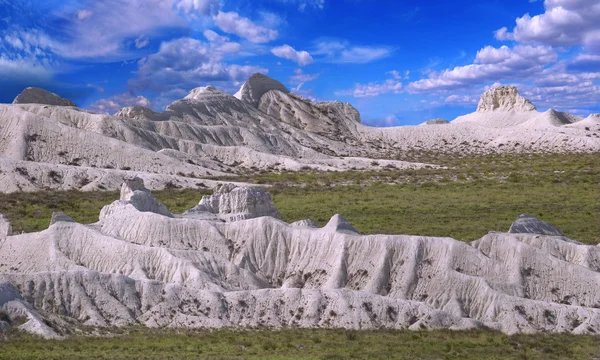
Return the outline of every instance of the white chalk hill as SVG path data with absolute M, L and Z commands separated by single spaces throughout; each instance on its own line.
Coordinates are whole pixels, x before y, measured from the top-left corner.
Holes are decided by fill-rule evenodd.
M 600 332 L 600 247 L 583 245 L 565 237 L 550 225 L 529 216 L 521 216 L 508 233 L 492 232 L 469 244 L 449 238 L 399 235 L 361 235 L 339 214 L 321 229 L 309 220 L 290 225 L 272 216 L 262 216 L 265 212 L 278 215 L 263 190 L 230 186 L 221 187 L 219 193 L 201 201 L 202 208 L 190 214 L 174 215 L 153 198 L 140 179 L 131 179 L 122 184 L 121 199 L 102 209 L 100 221 L 90 225 L 78 224 L 63 214 L 57 214 L 48 230 L 37 233 L 13 235 L 5 218 L 0 219 L 0 276 L 0 309 L 12 319 L 25 316 L 26 320 L 19 328 L 49 337 L 62 335 L 65 331 L 81 325 L 102 327 L 136 325 L 155 327 L 219 328 L 224 327 L 281 327 L 370 329 L 379 328 L 412 329 L 463 329 L 489 327 L 506 333 L 561 332 L 587 334 Z M 2 329 L 11 326 L 10 321 L 0 322 Z
M 0 104 L 0 191 L 6 192 L 77 188 L 86 191 L 102 189 L 118 189 L 124 176 L 139 175 L 150 189 L 161 189 L 168 186 L 192 188 L 215 185 L 200 179 L 212 176 L 241 173 L 249 169 L 273 171 L 311 169 L 322 171 L 377 168 L 387 166 L 402 168 L 419 168 L 427 165 L 393 160 L 412 154 L 433 152 L 455 154 L 470 154 L 538 152 L 600 152 L 600 118 L 593 116 L 585 119 L 552 110 L 541 113 L 513 87 L 492 88 L 482 96 L 477 111 L 449 122 L 431 121 L 422 126 L 407 126 L 388 128 L 375 128 L 363 125 L 358 111 L 349 104 L 337 102 L 312 102 L 292 93 L 277 81 L 261 74 L 254 74 L 233 97 L 211 86 L 195 88 L 184 98 L 169 105 L 163 113 L 140 107 L 123 108 L 113 116 L 93 113 L 78 108 L 70 101 L 41 89 L 28 88 L 10 104 Z

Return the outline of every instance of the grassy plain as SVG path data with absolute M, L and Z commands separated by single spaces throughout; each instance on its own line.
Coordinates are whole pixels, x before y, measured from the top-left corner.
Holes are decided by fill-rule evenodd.
M 342 214 L 363 234 L 379 233 L 448 236 L 467 241 L 481 237 L 490 230 L 507 231 L 512 221 L 521 213 L 530 213 L 557 226 L 569 237 L 588 244 L 600 244 L 600 156 L 596 154 L 493 156 L 473 158 L 441 158 L 432 160 L 449 169 L 403 170 L 383 167 L 378 171 L 361 171 L 313 173 L 253 174 L 240 179 L 269 186 L 275 203 L 286 222 L 310 218 L 323 225 L 336 213 Z M 40 231 L 48 226 L 52 211 L 64 211 L 77 221 L 87 223 L 97 221 L 100 208 L 118 198 L 118 192 L 90 192 L 67 191 L 34 193 L 0 194 L 0 212 L 8 216 L 15 232 Z M 187 190 L 164 190 L 153 193 L 174 212 L 182 212 L 196 204 L 207 191 Z
M 20 333 L 0 339 L 0 359 L 38 359 L 42 360 L 87 359 L 240 359 L 542 359 L 592 359 L 599 355 L 599 338 L 595 336 L 579 336 L 563 334 L 514 335 L 509 336 L 496 332 L 483 330 L 473 331 L 407 331 L 387 330 L 363 331 L 311 329 L 267 330 L 253 330 L 235 331 L 231 330 L 205 331 L 129 329 L 120 331 L 125 333 L 104 337 L 91 337 L 75 336 L 62 340 L 46 340 Z

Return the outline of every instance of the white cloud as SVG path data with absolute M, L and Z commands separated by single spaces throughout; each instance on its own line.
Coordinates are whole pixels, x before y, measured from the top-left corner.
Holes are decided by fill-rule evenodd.
M 557 54 L 553 49 L 547 46 L 525 46 L 519 45 L 512 48 L 505 46 L 498 48 L 488 46 L 478 51 L 474 63 L 466 66 L 459 66 L 439 72 L 431 72 L 428 78 L 410 83 L 406 88 L 413 93 L 442 89 L 451 89 L 464 87 L 489 81 L 496 81 L 504 79 L 530 78 L 544 69 L 546 65 L 557 60 Z
M 311 51 L 315 55 L 323 55 L 325 61 L 333 63 L 347 63 L 362 64 L 372 62 L 387 57 L 393 52 L 389 47 L 377 46 L 354 46 L 345 41 L 329 40 L 317 42 L 315 51 Z
M 122 108 L 132 106 L 139 106 L 148 108 L 152 106 L 152 102 L 143 96 L 136 96 L 129 93 L 124 93 L 108 98 L 99 100 L 93 103 L 89 107 L 89 109 L 96 112 L 103 113 L 114 114 Z
M 113 114 L 120 110 L 121 108 L 129 106 L 140 106 L 148 108 L 152 106 L 152 102 L 143 96 L 136 96 L 129 93 L 125 93 L 113 96 L 109 98 L 99 100 L 93 103 L 89 107 L 89 109 L 96 112 L 109 114 Z
M 505 27 L 496 32 L 496 38 L 500 40 L 515 40 L 522 43 L 534 43 L 555 46 L 585 46 L 589 51 L 600 52 L 600 4 L 597 0 L 544 0 L 545 13 L 533 16 L 528 14 L 516 19 L 516 24 L 511 33 Z
M 354 47 L 354 48 L 343 50 L 340 57 L 339 61 L 343 63 L 366 63 L 383 58 L 389 56 L 390 52 L 389 49 L 385 48 L 359 47 Z
M 236 12 L 220 12 L 212 18 L 216 26 L 226 33 L 234 34 L 247 40 L 253 43 L 265 43 L 276 39 L 278 35 L 277 30 L 270 29 L 256 24 L 249 19 L 241 16 Z
M 459 96 L 461 95 L 452 95 L 448 96 L 445 100 L 445 103 L 450 104 L 476 104 L 478 101 L 477 97 L 466 95 Z
M 256 72 L 265 73 L 269 70 L 256 66 L 229 64 L 223 62 L 224 58 L 233 52 L 234 48 L 241 49 L 240 44 L 230 42 L 216 43 L 208 43 L 190 38 L 183 38 L 162 43 L 158 52 L 139 61 L 138 77 L 129 81 L 130 88 L 136 91 L 150 89 L 163 93 L 177 89 L 190 89 L 211 82 L 233 82 L 245 80 Z
M 297 63 L 301 66 L 304 66 L 313 63 L 313 59 L 310 54 L 306 51 L 297 51 L 292 47 L 286 44 L 275 48 L 271 49 L 271 53 L 278 57 L 286 59 L 293 61 Z
M 290 79 L 290 83 L 296 85 L 301 85 L 307 82 L 312 81 L 316 79 L 321 75 L 319 74 L 309 74 L 303 73 L 302 69 L 298 69 L 294 70 L 295 75 L 291 76 Z
M 403 74 L 400 72 L 396 70 L 392 70 L 386 73 L 389 74 L 396 80 L 408 79 L 410 75 L 410 71 L 409 70 L 405 70 Z
M 365 84 L 356 83 L 354 89 L 349 90 L 345 90 L 336 92 L 336 95 L 349 95 L 357 98 L 374 97 L 387 93 L 392 93 L 397 94 L 401 92 L 403 86 L 401 82 L 395 79 L 387 79 L 384 83 L 373 82 Z
M 230 40 L 229 39 L 229 38 L 220 35 L 215 32 L 216 31 L 210 30 L 206 30 L 202 33 L 208 41 L 216 43 L 222 43 Z
M 176 5 L 177 9 L 186 13 L 191 13 L 195 11 L 199 12 L 201 14 L 206 15 L 212 12 L 218 12 L 219 10 L 220 0 L 179 0 Z

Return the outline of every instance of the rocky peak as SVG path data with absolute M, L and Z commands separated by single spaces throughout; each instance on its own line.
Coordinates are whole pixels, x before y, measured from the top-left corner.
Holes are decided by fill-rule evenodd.
M 151 212 L 169 217 L 173 217 L 165 205 L 161 203 L 151 194 L 150 190 L 145 187 L 143 179 L 136 177 L 129 177 L 125 178 L 120 191 L 120 199 L 105 207 L 101 210 L 100 217 L 100 221 L 106 218 L 122 211 L 130 205 L 141 212 Z
M 528 100 L 520 95 L 515 86 L 500 86 L 490 89 L 483 94 L 482 94 L 477 108 L 477 112 L 507 111 L 524 112 L 536 110 L 535 106 Z
M 28 87 L 20 94 L 14 99 L 13 104 L 28 104 L 32 103 L 39 104 L 51 105 L 60 106 L 76 106 L 72 101 L 67 99 L 63 98 L 56 94 L 40 88 Z
M 250 103 L 255 107 L 258 107 L 260 99 L 264 94 L 272 90 L 278 90 L 289 94 L 289 90 L 280 82 L 260 73 L 254 73 L 234 96 L 240 100 Z
M 199 100 L 204 98 L 208 96 L 221 95 L 227 95 L 213 86 L 209 85 L 209 86 L 202 87 L 198 87 L 190 91 L 190 93 L 183 99 L 194 100 Z

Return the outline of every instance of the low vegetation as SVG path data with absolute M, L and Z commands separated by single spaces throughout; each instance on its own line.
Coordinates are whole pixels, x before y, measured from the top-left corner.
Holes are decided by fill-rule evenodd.
M 310 218 L 323 225 L 336 213 L 343 214 L 362 234 L 407 234 L 437 236 L 448 236 L 467 241 L 479 238 L 491 230 L 507 231 L 512 221 L 521 213 L 530 213 L 557 226 L 569 237 L 590 244 L 600 244 L 600 158 L 597 154 L 563 155 L 492 156 L 488 157 L 455 159 L 439 159 L 439 163 L 447 165 L 448 169 L 401 170 L 383 167 L 380 171 L 359 172 L 259 174 L 242 180 L 268 185 L 284 220 L 289 222 Z M 16 233 L 38 231 L 47 228 L 52 211 L 63 211 L 79 222 L 88 223 L 97 221 L 100 208 L 118 198 L 118 192 L 101 192 L 85 193 L 76 191 L 58 192 L 0 194 L 0 212 L 8 216 Z M 153 193 L 174 212 L 182 212 L 197 204 L 206 191 L 170 189 Z
M 598 338 L 593 336 L 578 336 L 562 334 L 515 335 L 509 336 L 490 331 L 394 331 L 390 330 L 360 331 L 315 329 L 268 331 L 236 331 L 228 330 L 212 331 L 127 329 L 127 334 L 115 335 L 108 337 L 89 337 L 75 336 L 62 340 L 45 340 L 21 333 L 14 334 L 0 341 L 0 359 L 158 359 L 463 359 L 591 359 L 598 355 Z

